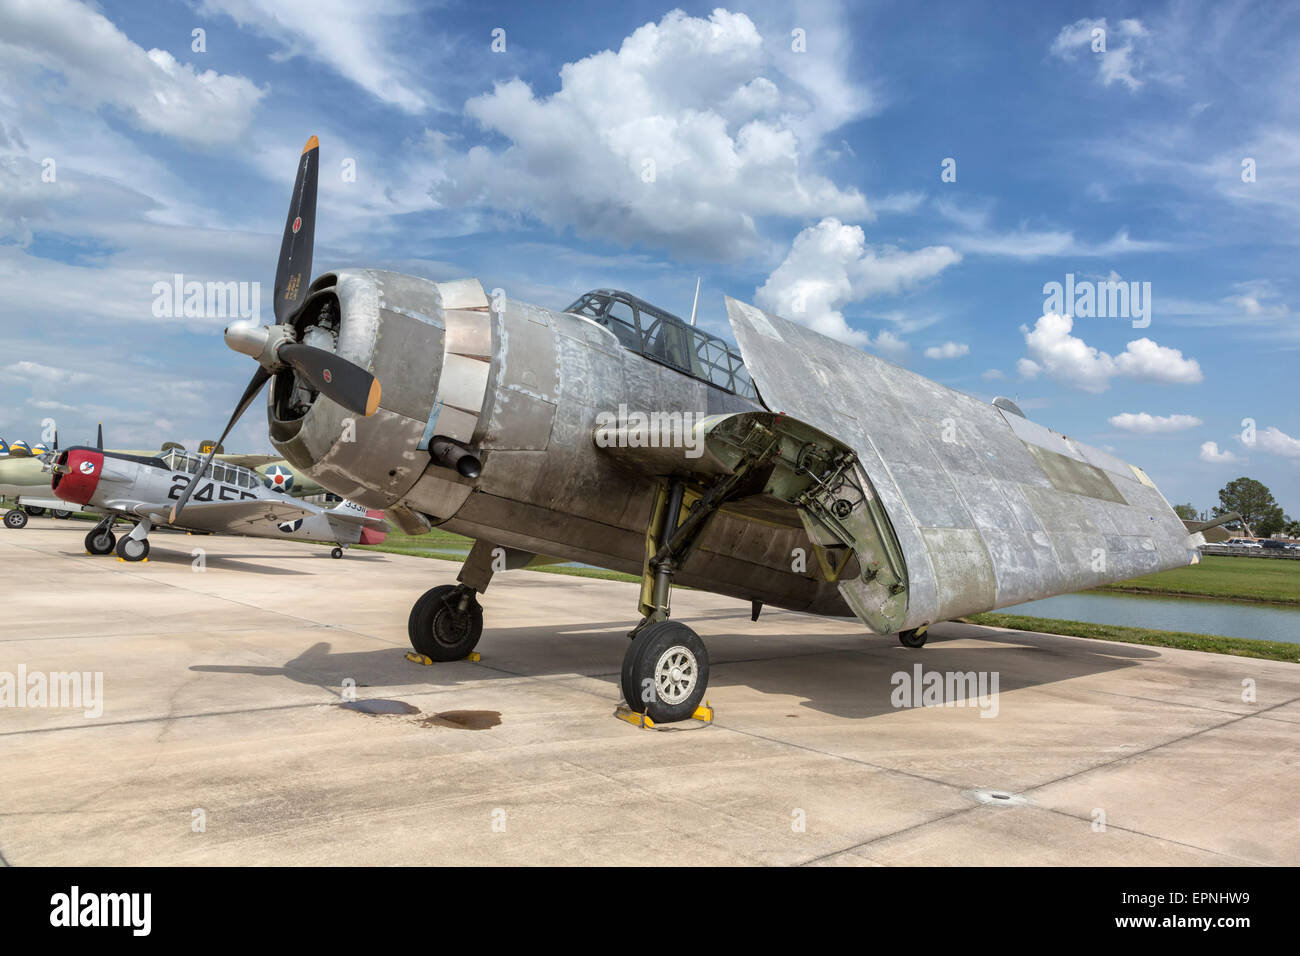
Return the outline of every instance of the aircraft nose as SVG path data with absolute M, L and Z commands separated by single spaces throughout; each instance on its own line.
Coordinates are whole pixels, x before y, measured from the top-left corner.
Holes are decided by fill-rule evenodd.
M 71 449 L 60 454 L 55 464 L 51 487 L 56 497 L 79 505 L 88 504 L 93 497 L 103 471 L 104 456 L 97 451 L 86 449 Z

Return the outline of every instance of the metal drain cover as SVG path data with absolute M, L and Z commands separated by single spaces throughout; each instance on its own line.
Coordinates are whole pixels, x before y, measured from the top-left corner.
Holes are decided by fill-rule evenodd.
M 963 790 L 963 795 L 981 804 L 1000 806 L 1019 806 L 1030 805 L 1030 801 L 1023 796 L 1003 790 L 989 788 Z

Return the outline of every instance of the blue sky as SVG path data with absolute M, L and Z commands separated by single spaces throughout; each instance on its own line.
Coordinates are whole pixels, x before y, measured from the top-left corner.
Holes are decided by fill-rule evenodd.
M 296 157 L 308 135 L 320 135 L 322 171 L 315 270 L 351 264 L 395 268 L 439 279 L 473 275 L 515 297 L 559 309 L 589 287 L 620 286 L 683 314 L 702 275 L 701 323 L 725 332 L 724 293 L 766 307 L 979 397 L 1016 396 L 1030 417 L 1144 466 L 1171 500 L 1208 508 L 1225 482 L 1244 473 L 1267 483 L 1290 515 L 1300 515 L 1300 413 L 1294 391 L 1300 332 L 1294 308 L 1300 186 L 1300 10 L 1283 4 L 800 4 L 448 4 L 221 0 L 146 4 L 0 0 L 0 318 L 7 359 L 0 371 L 0 437 L 39 440 L 42 420 L 54 419 L 64 442 L 84 440 L 102 417 L 110 444 L 140 446 L 216 435 L 252 369 L 219 340 L 225 319 L 155 316 L 154 283 L 171 280 L 262 282 L 263 321 Z M 1045 283 L 1135 283 L 1150 290 L 1149 325 L 1114 317 L 1045 315 Z M 264 420 L 251 412 L 228 444 L 251 451 L 267 449 Z

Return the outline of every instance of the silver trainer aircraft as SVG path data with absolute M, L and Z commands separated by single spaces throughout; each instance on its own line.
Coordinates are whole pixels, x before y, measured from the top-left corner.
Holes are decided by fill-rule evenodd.
M 143 561 L 150 552 L 149 532 L 156 526 L 169 526 L 194 531 L 334 542 L 333 557 L 341 558 L 345 544 L 376 544 L 384 541 L 387 526 L 382 513 L 345 500 L 331 510 L 267 487 L 263 477 L 248 467 L 219 462 L 209 463 L 202 478 L 196 477 L 205 459 L 179 448 L 155 457 L 77 446 L 59 453 L 52 466 L 51 490 L 57 498 L 104 517 L 85 536 L 86 551 L 97 556 L 113 553 L 127 561 Z M 181 493 L 193 490 L 193 499 L 181 522 L 168 521 L 171 509 Z M 111 530 L 117 520 L 132 523 L 131 532 L 119 539 Z
M 416 601 L 407 621 L 412 646 L 436 660 L 458 659 L 475 646 L 484 627 L 479 600 L 496 569 L 518 567 L 535 555 L 549 555 L 640 575 L 639 617 L 621 667 L 626 704 L 659 722 L 688 718 L 702 700 L 709 673 L 708 650 L 690 627 L 669 618 L 673 583 L 750 601 L 755 618 L 764 604 L 822 615 L 856 616 L 868 630 L 919 649 L 936 622 L 1193 563 L 1200 537 L 1188 531 L 1144 470 L 1030 420 L 1009 400 L 989 404 L 737 300 L 725 301 L 739 350 L 650 304 L 612 289 L 588 293 L 563 312 L 487 295 L 475 279 L 442 282 L 370 269 L 338 269 L 310 279 L 318 147 L 314 136 L 301 156 L 277 271 L 274 326 L 227 328 L 226 343 L 260 365 L 227 425 L 227 432 L 269 380 L 268 430 L 275 449 L 326 488 L 389 515 L 409 535 L 439 526 L 477 540 L 454 585 L 435 586 Z

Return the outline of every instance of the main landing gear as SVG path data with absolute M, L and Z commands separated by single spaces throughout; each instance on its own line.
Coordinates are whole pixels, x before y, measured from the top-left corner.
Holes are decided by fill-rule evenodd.
M 126 536 L 119 538 L 111 531 L 115 518 L 111 516 L 100 521 L 86 536 L 84 541 L 86 550 L 89 554 L 99 556 L 113 554 L 125 561 L 138 562 L 147 559 L 150 551 L 150 545 L 147 536 L 152 526 L 151 521 L 146 518 L 139 520 Z
M 483 540 L 477 540 L 458 575 L 459 584 L 438 586 L 427 591 L 415 602 L 408 619 L 408 636 L 415 651 L 437 662 L 462 660 L 472 652 L 483 632 L 483 613 L 476 594 L 485 591 L 494 573 L 494 546 Z M 510 552 L 506 552 L 506 568 L 511 567 Z
M 24 528 L 28 522 L 28 513 L 19 507 L 6 512 L 4 516 L 4 524 L 6 528 L 17 530 Z
M 331 557 L 334 559 L 341 559 L 344 552 L 342 546 L 335 546 L 331 551 Z

